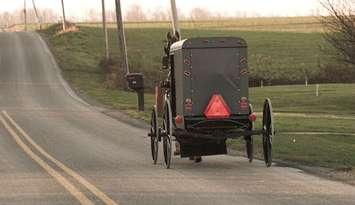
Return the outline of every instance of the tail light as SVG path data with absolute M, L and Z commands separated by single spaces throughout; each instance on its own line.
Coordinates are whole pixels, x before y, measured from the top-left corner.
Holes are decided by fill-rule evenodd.
M 180 125 L 184 123 L 184 117 L 180 115 L 178 115 L 177 117 L 176 115 L 175 121 L 176 125 Z
M 257 117 L 256 113 L 253 113 L 249 115 L 249 119 L 251 122 L 255 122 L 257 119 Z
M 231 113 L 230 107 L 226 103 L 221 95 L 217 94 L 218 95 L 213 95 L 204 113 L 208 120 L 209 119 L 226 119 L 230 117 Z
M 244 111 L 247 110 L 249 110 L 249 102 L 248 98 L 244 97 L 242 99 L 241 97 L 240 104 L 240 109 Z

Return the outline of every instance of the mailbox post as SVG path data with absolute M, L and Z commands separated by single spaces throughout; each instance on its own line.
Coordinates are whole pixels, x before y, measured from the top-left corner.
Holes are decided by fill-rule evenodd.
M 130 73 L 126 75 L 126 79 L 128 83 L 128 87 L 136 92 L 137 92 L 138 100 L 138 110 L 140 111 L 144 111 L 144 75 L 141 73 Z

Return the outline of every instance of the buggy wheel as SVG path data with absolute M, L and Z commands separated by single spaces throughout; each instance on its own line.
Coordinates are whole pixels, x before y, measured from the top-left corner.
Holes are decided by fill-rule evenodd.
M 150 130 L 151 146 L 151 152 L 154 165 L 155 164 L 157 164 L 159 144 L 159 132 L 158 123 L 157 110 L 155 105 L 152 110 L 151 117 L 151 126 Z
M 250 164 L 253 161 L 254 157 L 254 147 L 253 140 L 252 136 L 245 136 L 246 145 L 246 149 L 247 159 L 248 157 Z M 250 121 L 247 130 L 253 130 L 253 123 L 254 122 Z M 249 106 L 249 114 L 252 114 L 253 113 L 253 109 L 251 103 Z
M 263 145 L 264 159 L 267 166 L 268 167 L 270 167 L 272 164 L 272 142 L 274 134 L 273 114 L 272 109 L 272 105 L 270 99 L 266 99 L 264 104 L 263 117 Z
M 172 134 L 173 126 L 172 119 L 172 115 L 170 103 L 168 100 L 166 100 L 164 112 L 163 131 L 164 131 L 163 144 L 163 149 L 165 166 L 168 170 L 170 168 L 172 156 Z

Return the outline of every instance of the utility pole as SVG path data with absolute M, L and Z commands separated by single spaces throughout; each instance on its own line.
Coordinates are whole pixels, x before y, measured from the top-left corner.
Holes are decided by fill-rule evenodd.
M 118 31 L 118 41 L 119 45 L 120 53 L 122 60 L 123 64 L 122 65 L 125 70 L 125 73 L 128 74 L 130 73 L 129 68 L 127 51 L 126 46 L 126 41 L 125 37 L 123 21 L 122 16 L 121 4 L 120 0 L 115 0 L 116 8 L 117 27 Z M 123 84 L 126 85 L 126 83 Z
M 24 0 L 24 30 L 27 31 L 27 9 L 26 0 Z
M 35 0 L 32 0 L 33 8 L 35 12 L 35 14 L 37 18 L 40 30 L 42 29 L 42 24 L 41 19 L 38 12 L 37 8 L 35 4 Z
M 173 32 L 175 36 L 178 32 L 178 35 L 179 39 L 177 40 L 181 40 L 181 36 L 179 24 L 178 15 L 177 11 L 176 0 L 171 0 L 171 4 L 172 16 Z
M 102 14 L 103 28 L 105 40 L 105 52 L 106 60 L 108 61 L 110 57 L 109 49 L 108 34 L 106 23 L 106 15 L 105 4 L 105 0 L 102 0 Z
M 63 31 L 67 30 L 66 29 L 66 20 L 65 13 L 64 0 L 61 0 L 62 8 L 62 21 Z

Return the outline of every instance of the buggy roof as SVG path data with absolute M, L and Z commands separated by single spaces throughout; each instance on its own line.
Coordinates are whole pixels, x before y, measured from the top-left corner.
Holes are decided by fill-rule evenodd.
M 185 49 L 192 49 L 213 48 L 232 48 L 247 47 L 247 44 L 245 40 L 241 38 L 235 37 L 208 37 L 204 38 L 194 38 L 182 40 L 175 43 L 171 46 L 170 51 L 171 52 L 173 53 L 178 50 Z

